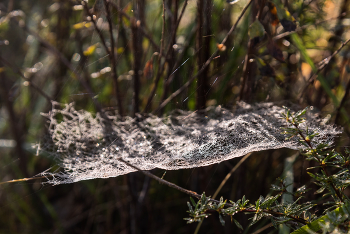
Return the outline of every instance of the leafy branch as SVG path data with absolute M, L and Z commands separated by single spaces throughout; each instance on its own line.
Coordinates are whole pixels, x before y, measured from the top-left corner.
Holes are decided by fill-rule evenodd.
M 288 108 L 284 107 L 285 111 L 281 118 L 285 120 L 288 126 L 283 129 L 283 133 L 287 135 L 286 141 L 298 136 L 300 144 L 306 147 L 306 149 L 301 149 L 303 155 L 309 160 L 316 161 L 319 165 L 315 167 L 308 168 L 308 170 L 320 168 L 320 173 L 307 172 L 315 181 L 314 183 L 321 187 L 315 191 L 308 189 L 305 185 L 299 188 L 293 193 L 287 191 L 287 187 L 293 184 L 286 184 L 284 179 L 280 179 L 280 185 L 272 185 L 272 190 L 279 193 L 274 196 L 260 197 L 253 205 L 244 197 L 236 202 L 231 201 L 228 203 L 222 197 L 218 203 L 212 201 L 203 193 L 197 204 L 191 197 L 191 203 L 188 201 L 188 212 L 190 217 L 185 219 L 188 223 L 201 222 L 212 213 L 218 213 L 221 224 L 226 225 L 223 216 L 228 215 L 238 228 L 243 229 L 239 222 L 232 217 L 237 213 L 254 214 L 251 219 L 250 226 L 256 223 L 263 218 L 269 218 L 276 229 L 279 224 L 284 224 L 298 230 L 293 233 L 313 233 L 322 229 L 325 232 L 336 230 L 341 233 L 349 230 L 346 220 L 350 218 L 350 202 L 348 197 L 344 194 L 344 190 L 350 185 L 350 175 L 349 171 L 350 159 L 350 151 L 346 149 L 346 157 L 332 149 L 331 144 L 315 141 L 314 138 L 319 134 L 315 131 L 309 131 L 308 127 L 304 130 L 305 117 L 308 107 L 293 114 Z M 323 207 L 329 207 L 323 211 L 323 216 L 318 216 L 312 208 L 316 206 L 319 202 L 313 201 L 301 202 L 302 195 L 308 192 L 313 192 L 316 194 L 323 194 L 323 199 L 330 194 L 334 201 L 327 200 L 323 201 Z M 279 201 L 282 194 L 291 194 L 296 200 L 292 203 L 283 201 Z M 332 174 L 334 168 L 339 170 Z M 333 170 L 329 170 L 330 166 Z

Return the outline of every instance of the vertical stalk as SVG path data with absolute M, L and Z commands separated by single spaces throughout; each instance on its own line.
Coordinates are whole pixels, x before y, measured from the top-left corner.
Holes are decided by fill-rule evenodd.
M 204 2 L 206 1 L 198 0 L 197 1 L 197 29 L 196 40 L 197 62 L 197 66 L 199 71 L 203 65 L 204 61 L 205 62 L 204 58 L 203 37 L 203 14 Z M 206 75 L 203 71 L 197 78 L 197 82 L 196 103 L 196 109 L 201 109 L 205 108 L 205 101 L 203 104 L 204 92 L 205 94 L 204 87 L 204 80 L 206 79 Z
M 115 49 L 115 43 L 113 35 L 113 25 L 111 17 L 109 3 L 108 4 L 107 0 L 104 0 L 104 4 L 106 9 L 107 18 L 106 16 L 108 22 L 109 28 L 110 39 L 111 47 L 108 52 L 109 52 L 109 56 L 112 69 L 112 74 L 114 85 L 114 87 L 117 99 L 119 113 L 122 117 L 124 114 L 122 103 L 122 100 L 119 87 L 118 80 L 117 70 L 116 66 Z
M 133 116 L 135 116 L 135 114 L 139 112 L 139 102 L 140 82 L 140 76 L 139 72 L 141 69 L 141 61 L 143 52 L 142 51 L 142 37 L 139 31 L 139 26 L 145 22 L 142 22 L 140 16 L 144 14 L 140 13 L 145 9 L 141 9 L 144 4 L 143 3 L 144 0 L 135 0 L 134 3 L 134 9 L 135 16 L 132 22 L 131 31 L 132 29 L 132 35 L 133 55 L 134 59 L 133 64 L 133 72 L 134 70 L 133 78 L 134 88 L 133 101 L 133 105 L 134 109 L 133 112 Z
M 152 105 L 151 104 L 154 96 L 156 92 L 157 88 L 164 66 L 164 64 L 161 64 L 161 58 L 163 57 L 164 49 L 164 41 L 165 23 L 165 0 L 163 0 L 163 9 L 162 18 L 163 22 L 162 25 L 162 34 L 160 42 L 161 42 L 159 54 L 158 59 L 158 69 L 157 74 L 152 86 L 152 90 L 148 98 L 147 103 L 143 111 L 144 113 L 149 111 L 150 110 Z
M 255 76 L 256 76 L 257 64 L 253 61 L 249 61 L 254 57 L 255 51 L 255 45 L 254 40 L 250 39 L 248 42 L 248 46 L 247 53 L 245 57 L 243 71 L 242 83 L 240 89 L 239 101 L 245 100 L 244 101 L 250 102 L 252 98 L 252 94 Z M 252 21 L 253 23 L 256 19 L 257 15 L 261 17 L 260 10 L 264 7 L 259 8 L 260 4 L 262 4 L 262 3 L 256 0 L 252 1 Z
M 211 23 L 212 0 L 207 0 L 203 1 L 199 0 L 197 2 L 197 28 L 198 26 L 196 41 L 196 49 L 198 53 L 197 60 L 198 71 L 204 66 L 205 62 L 209 59 L 210 55 Z M 203 72 L 198 76 L 196 102 L 196 109 L 203 109 L 206 107 L 207 95 L 209 88 L 209 80 L 208 74 L 209 70 L 209 66 L 206 66 Z

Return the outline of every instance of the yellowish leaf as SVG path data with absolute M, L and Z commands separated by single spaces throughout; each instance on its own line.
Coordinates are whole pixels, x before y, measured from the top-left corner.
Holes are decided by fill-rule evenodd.
M 73 28 L 77 30 L 80 29 L 85 28 L 83 27 L 88 28 L 92 26 L 92 23 L 90 22 L 81 22 L 76 24 L 75 25 L 74 23 Z
M 87 28 L 88 28 L 92 26 L 92 22 L 87 22 L 87 24 L 86 22 L 84 26 Z
M 82 53 L 86 56 L 89 56 L 93 54 L 96 49 L 96 48 L 98 44 L 95 44 L 90 46 Z
M 81 23 L 74 24 L 73 27 L 75 29 L 80 29 L 84 27 L 85 26 L 85 22 L 81 22 Z
M 123 47 L 119 47 L 117 50 L 118 55 L 119 54 L 122 54 L 124 52 L 124 48 Z

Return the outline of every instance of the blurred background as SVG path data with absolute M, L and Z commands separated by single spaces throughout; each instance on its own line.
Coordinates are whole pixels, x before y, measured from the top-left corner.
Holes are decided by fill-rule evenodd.
M 196 111 L 216 104 L 232 110 L 238 100 L 250 103 L 269 102 L 298 104 L 300 108 L 311 106 L 331 123 L 343 127 L 343 135 L 336 140 L 337 147 L 341 152 L 349 143 L 350 117 L 350 47 L 346 44 L 350 36 L 350 0 L 250 0 L 241 0 L 234 4 L 221 0 L 132 0 L 94 0 L 84 1 L 62 0 L 41 1 L 37 0 L 1 0 L 0 6 L 0 182 L 32 177 L 48 169 L 57 163 L 45 154 L 38 154 L 32 146 L 40 143 L 47 132 L 48 121 L 40 115 L 51 110 L 51 101 L 66 103 L 75 102 L 75 108 L 94 112 L 115 111 L 122 116 L 134 116 L 138 113 L 163 116 L 175 109 Z M 0 233 L 192 233 L 198 224 L 186 224 L 188 195 L 160 184 L 137 172 L 129 175 L 106 179 L 98 179 L 60 186 L 43 185 L 44 179 L 0 184 Z M 270 193 L 270 186 L 283 174 L 285 162 L 295 151 L 283 149 L 253 153 L 235 172 L 218 195 L 234 201 L 245 195 L 251 202 Z M 196 192 L 211 195 L 240 158 L 207 167 L 176 171 L 152 170 L 154 174 L 180 186 Z M 213 214 L 203 223 L 200 233 L 277 233 L 267 219 L 248 228 L 249 217 L 240 214 L 235 218 L 244 226 L 244 231 L 239 230 L 226 216 L 226 226 L 220 224 L 217 214 Z M 304 169 L 310 165 L 300 156 L 293 161 L 294 189 L 305 184 L 314 186 Z M 304 199 L 315 199 L 313 193 Z

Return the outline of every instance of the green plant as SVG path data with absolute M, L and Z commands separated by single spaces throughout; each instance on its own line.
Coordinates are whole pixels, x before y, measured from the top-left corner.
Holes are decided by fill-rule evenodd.
M 225 226 L 224 216 L 229 215 L 234 222 L 239 228 L 243 229 L 241 225 L 232 217 L 238 213 L 253 214 L 250 224 L 251 226 L 263 218 L 268 218 L 277 229 L 279 224 L 283 224 L 295 230 L 293 233 L 315 233 L 321 231 L 324 233 L 334 232 L 339 233 L 349 233 L 349 227 L 348 221 L 350 216 L 350 201 L 345 192 L 350 183 L 350 175 L 349 171 L 350 159 L 350 152 L 347 148 L 344 155 L 334 150 L 331 145 L 324 143 L 318 143 L 312 140 L 319 133 L 309 131 L 308 127 L 303 125 L 307 108 L 296 113 L 292 113 L 288 108 L 284 107 L 286 112 L 282 113 L 282 118 L 286 121 L 287 125 L 283 130 L 288 139 L 298 137 L 300 142 L 305 148 L 300 151 L 304 155 L 306 160 L 315 161 L 317 165 L 312 167 L 307 168 L 308 173 L 318 187 L 316 191 L 305 185 L 299 188 L 294 192 L 288 192 L 287 188 L 294 184 L 286 184 L 286 180 L 280 178 L 278 184 L 272 186 L 272 190 L 276 195 L 261 196 L 255 203 L 251 203 L 244 197 L 236 202 L 232 201 L 228 202 L 222 198 L 218 201 L 214 201 L 208 197 L 203 193 L 200 200 L 196 203 L 192 198 L 188 205 L 190 218 L 185 218 L 188 223 L 199 222 L 208 217 L 211 212 L 215 211 L 219 213 L 220 222 Z M 320 198 L 317 200 L 302 202 L 306 193 L 312 193 L 319 194 Z M 292 195 L 295 200 L 294 202 L 289 202 L 281 200 L 282 194 L 287 194 Z M 316 211 L 316 205 L 322 212 Z

